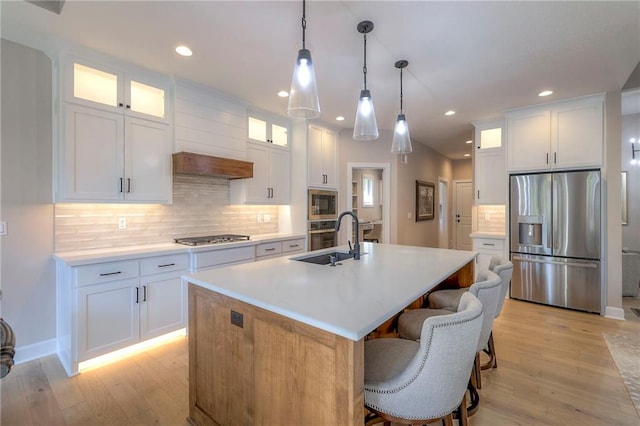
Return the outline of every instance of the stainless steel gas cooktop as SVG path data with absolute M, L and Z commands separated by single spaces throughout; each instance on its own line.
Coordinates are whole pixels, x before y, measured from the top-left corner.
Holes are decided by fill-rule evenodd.
M 227 234 L 220 235 L 206 236 L 196 237 L 182 238 L 178 238 L 174 240 L 176 243 L 181 244 L 192 246 L 211 244 L 224 243 L 242 241 L 247 241 L 251 238 L 245 235 Z

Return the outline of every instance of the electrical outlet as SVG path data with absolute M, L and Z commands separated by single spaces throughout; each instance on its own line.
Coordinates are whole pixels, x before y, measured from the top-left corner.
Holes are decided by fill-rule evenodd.
M 413 214 L 412 212 L 408 212 L 407 217 L 408 219 L 412 219 L 413 218 Z
M 127 222 L 125 217 L 121 217 L 119 218 L 118 219 L 118 229 L 126 229 L 127 227 Z
M 7 222 L 5 221 L 0 221 L 0 235 L 7 235 Z
M 256 219 L 257 223 L 262 223 L 263 221 L 263 215 L 261 214 L 257 214 Z
M 264 214 L 263 217 L 263 219 L 265 223 L 269 223 L 271 220 L 270 214 Z
M 485 213 L 485 220 L 489 221 L 490 219 L 491 221 L 491 214 L 489 213 Z

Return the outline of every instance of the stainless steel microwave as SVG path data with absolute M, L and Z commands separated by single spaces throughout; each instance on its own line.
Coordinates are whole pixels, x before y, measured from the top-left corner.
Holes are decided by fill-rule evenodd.
M 337 219 L 338 211 L 338 191 L 333 191 L 309 189 L 308 192 L 308 220 L 324 220 Z

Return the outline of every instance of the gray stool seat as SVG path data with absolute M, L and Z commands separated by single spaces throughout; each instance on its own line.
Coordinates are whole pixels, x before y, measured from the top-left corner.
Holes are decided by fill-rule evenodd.
M 426 319 L 434 316 L 447 315 L 452 313 L 452 311 L 443 309 L 410 309 L 401 314 L 398 320 L 398 333 L 401 339 L 419 340 L 421 335 L 423 323 Z
M 461 297 L 464 292 L 468 291 L 468 288 L 461 288 L 457 289 L 448 289 L 440 290 L 433 292 L 428 295 L 428 307 L 431 309 L 445 309 L 451 311 L 456 311 Z

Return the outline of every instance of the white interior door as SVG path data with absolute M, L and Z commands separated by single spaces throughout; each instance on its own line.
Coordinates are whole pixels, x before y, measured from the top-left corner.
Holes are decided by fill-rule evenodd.
M 439 231 L 439 248 L 449 248 L 449 212 L 448 182 L 444 180 L 439 180 L 438 192 L 439 208 L 439 223 L 438 227 Z
M 473 194 L 472 181 L 459 181 L 455 183 L 455 203 L 454 207 L 455 221 L 455 228 L 456 244 L 455 248 L 459 250 L 472 250 L 472 240 L 470 236 L 472 229 L 472 216 Z

